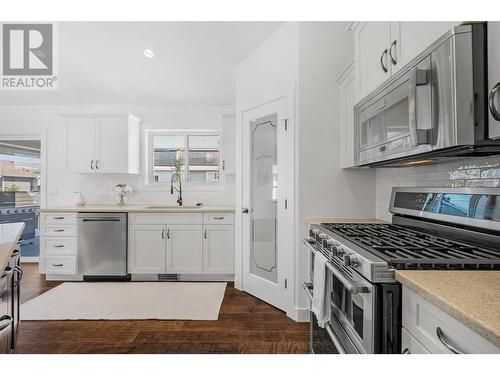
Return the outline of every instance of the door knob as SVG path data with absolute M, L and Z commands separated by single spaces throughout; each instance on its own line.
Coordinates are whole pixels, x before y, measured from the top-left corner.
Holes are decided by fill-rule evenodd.
M 249 209 L 247 208 L 243 208 L 242 211 L 242 213 L 246 213 L 245 214 L 249 213 Z

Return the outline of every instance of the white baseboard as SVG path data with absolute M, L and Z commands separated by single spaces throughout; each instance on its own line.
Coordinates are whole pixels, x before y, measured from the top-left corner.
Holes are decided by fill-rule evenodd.
M 25 257 L 21 256 L 20 261 L 22 263 L 39 263 L 39 257 Z
M 307 308 L 302 308 L 295 306 L 294 305 L 291 310 L 287 312 L 287 316 L 292 319 L 298 322 L 309 322 L 310 320 L 310 310 Z

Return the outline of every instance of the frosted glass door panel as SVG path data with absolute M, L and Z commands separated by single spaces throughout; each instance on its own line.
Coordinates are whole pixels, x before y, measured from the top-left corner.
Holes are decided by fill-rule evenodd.
M 277 204 L 276 200 L 277 178 L 277 115 L 271 115 L 253 122 L 251 128 L 251 142 L 252 146 L 251 157 L 251 169 L 252 183 L 251 187 L 252 211 L 252 222 L 250 268 L 251 273 L 264 278 L 272 282 L 277 283 Z

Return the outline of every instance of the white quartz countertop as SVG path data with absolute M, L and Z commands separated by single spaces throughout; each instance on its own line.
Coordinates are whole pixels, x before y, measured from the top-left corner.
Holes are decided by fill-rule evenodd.
M 95 205 L 77 206 L 55 207 L 44 208 L 40 209 L 40 212 L 126 212 L 133 213 L 138 212 L 161 213 L 198 213 L 209 212 L 232 213 L 236 210 L 234 206 L 205 206 L 197 207 L 187 206 L 183 207 L 175 206 L 163 206 L 159 204 L 157 205 L 127 205 L 123 206 L 111 205 Z
M 0 224 L 0 276 L 2 275 L 9 262 L 11 256 L 16 247 L 19 240 L 24 229 L 25 225 L 24 223 L 8 223 L 6 224 Z

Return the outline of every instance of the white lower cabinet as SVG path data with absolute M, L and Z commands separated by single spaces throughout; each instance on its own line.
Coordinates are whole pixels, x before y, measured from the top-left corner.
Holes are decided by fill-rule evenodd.
M 77 260 L 76 256 L 44 256 L 40 259 L 40 263 L 39 265 L 41 273 L 48 274 L 60 274 L 75 275 L 77 272 Z
M 129 232 L 129 251 L 128 272 L 132 274 L 162 274 L 166 272 L 166 229 L 164 225 L 131 225 Z
M 203 273 L 202 233 L 202 226 L 198 225 L 167 225 L 167 233 L 166 272 L 172 274 L 199 274 Z
M 60 212 L 53 212 L 45 213 L 40 214 L 40 247 L 39 272 L 43 274 L 56 275 L 77 275 L 77 257 L 78 253 L 77 242 L 77 218 L 76 213 Z
M 423 352 L 443 354 L 463 353 L 467 354 L 471 353 L 482 354 L 500 353 L 500 348 L 469 328 L 441 309 L 403 285 L 402 312 L 403 340 L 402 351 L 406 349 L 412 353 L 416 352 L 420 353 Z
M 203 253 L 203 272 L 206 274 L 233 274 L 234 270 L 233 261 L 233 225 L 205 225 L 204 228 Z
M 173 274 L 198 275 L 202 274 L 213 275 L 230 275 L 234 274 L 233 214 L 224 213 L 214 214 L 178 214 L 182 216 L 159 214 L 135 213 L 129 215 L 129 230 L 128 273 L 133 274 Z
M 402 336 L 401 340 L 402 344 L 402 354 L 431 354 L 427 351 L 423 345 L 418 342 L 405 328 L 402 328 Z

